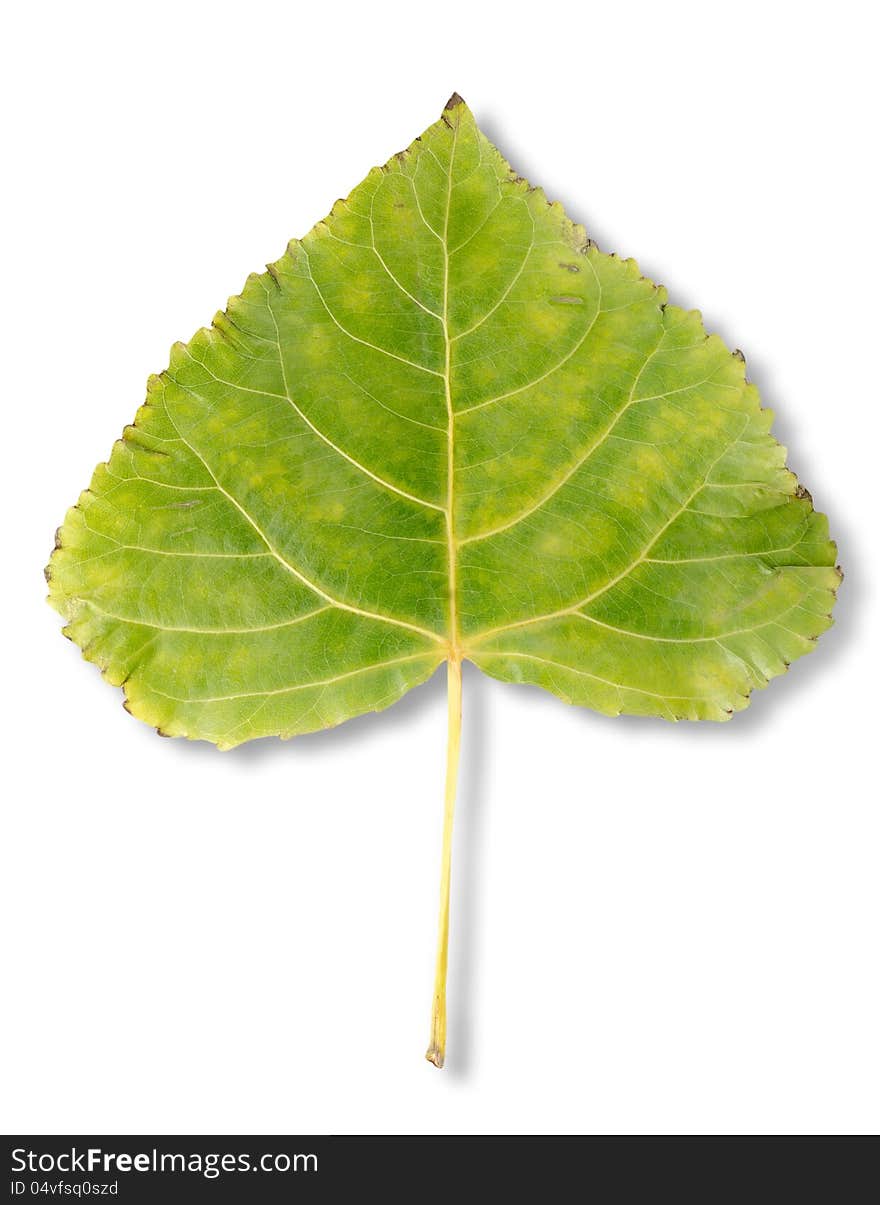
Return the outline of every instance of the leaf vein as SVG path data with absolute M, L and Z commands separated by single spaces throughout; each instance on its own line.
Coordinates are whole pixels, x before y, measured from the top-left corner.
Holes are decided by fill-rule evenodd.
M 182 697 L 169 694 L 151 686 L 147 688 L 153 693 L 176 702 L 187 704 L 197 703 L 201 704 L 225 702 L 246 698 L 269 697 L 310 689 L 322 688 L 351 678 L 361 674 L 385 670 L 393 666 L 423 661 L 430 661 L 434 659 L 433 654 L 421 653 L 379 662 L 321 680 L 295 684 L 285 687 L 262 691 L 249 691 L 231 694 L 205 697 Z

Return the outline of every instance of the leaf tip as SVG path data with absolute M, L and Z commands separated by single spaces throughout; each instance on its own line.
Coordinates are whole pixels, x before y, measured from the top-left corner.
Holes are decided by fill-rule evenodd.
M 467 107 L 461 95 L 454 91 L 446 103 L 443 111 L 446 112 L 453 110 L 458 107 L 463 105 Z

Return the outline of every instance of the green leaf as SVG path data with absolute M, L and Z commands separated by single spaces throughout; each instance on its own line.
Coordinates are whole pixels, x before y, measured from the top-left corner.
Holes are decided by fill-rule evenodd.
M 495 678 L 532 683 L 602 712 L 723 720 L 813 643 L 828 624 L 838 574 L 825 520 L 788 470 L 740 357 L 704 331 L 699 314 L 666 305 L 666 293 L 641 276 L 635 262 L 600 253 L 562 210 L 514 174 L 455 96 L 438 123 L 363 182 L 301 241 L 296 241 L 187 344 L 175 344 L 168 369 L 150 380 L 146 403 L 65 520 L 50 567 L 51 601 L 67 619 L 66 632 L 126 695 L 128 710 L 167 734 L 212 740 L 225 749 L 253 737 L 306 733 L 391 704 L 451 655 L 470 659 Z
M 168 369 L 149 381 L 147 401 L 64 521 L 49 568 L 50 599 L 67 620 L 65 631 L 125 694 L 127 709 L 165 734 L 207 739 L 226 749 L 254 737 L 307 733 L 389 705 L 448 661 L 449 731 L 439 940 L 429 1060 L 443 1066 L 451 844 L 461 713 L 461 660 L 469 659 L 494 678 L 542 686 L 568 701 L 604 712 L 724 720 L 826 630 L 839 576 L 825 521 L 789 471 L 739 355 L 703 330 L 699 313 L 675 309 L 632 261 L 602 254 L 554 203 L 514 174 L 455 95 L 438 123 L 364 182 L 238 296 L 187 344 L 175 344 Z

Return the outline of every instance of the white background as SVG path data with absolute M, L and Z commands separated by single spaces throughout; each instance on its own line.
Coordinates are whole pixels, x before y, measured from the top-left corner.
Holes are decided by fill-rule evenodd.
M 877 1130 L 880 1071 L 880 820 L 876 796 L 878 319 L 876 20 L 863 3 L 805 4 L 391 4 L 49 3 L 16 6 L 3 48 L 4 614 L 2 1128 L 36 1132 L 700 1132 Z M 41 575 L 55 528 L 144 396 L 145 381 L 245 280 L 433 120 L 456 88 L 516 168 L 565 204 L 605 249 L 628 254 L 745 355 L 798 472 L 830 519 L 847 575 L 833 628 L 812 655 L 726 726 L 607 719 L 466 673 L 463 767 L 455 847 L 448 1067 L 440 1073 L 424 1061 L 434 954 L 445 722 L 442 674 L 389 712 L 291 743 L 263 742 L 222 756 L 211 747 L 158 739 L 60 636 Z

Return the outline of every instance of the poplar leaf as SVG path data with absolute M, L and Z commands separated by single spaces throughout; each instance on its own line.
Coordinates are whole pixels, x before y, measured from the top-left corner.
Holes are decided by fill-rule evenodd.
M 789 471 L 740 356 L 704 332 L 699 313 L 679 309 L 629 261 L 601 253 L 562 210 L 517 176 L 480 131 L 466 105 L 454 96 L 439 122 L 363 182 L 262 275 L 252 275 L 210 326 L 172 349 L 169 367 L 149 382 L 146 402 L 65 520 L 50 567 L 51 600 L 67 620 L 66 632 L 125 694 L 128 710 L 166 734 L 206 739 L 226 748 L 256 737 L 306 733 L 391 704 L 451 655 L 469 659 L 496 679 L 540 685 L 568 701 L 606 712 L 723 720 L 812 644 L 827 626 L 838 576 L 825 520 Z
M 387 707 L 448 662 L 449 728 L 439 931 L 429 1061 L 444 1065 L 451 842 L 461 723 L 461 662 L 468 659 L 496 679 L 540 686 L 565 700 L 604 713 L 725 721 L 827 629 L 839 577 L 825 519 L 789 470 L 740 355 L 704 331 L 699 312 L 679 309 L 628 260 L 601 253 L 557 205 L 514 173 L 455 94 L 436 124 L 363 182 L 262 275 L 252 275 L 210 326 L 172 349 L 169 367 L 149 381 L 146 402 L 64 520 L 47 573 L 52 603 L 66 619 L 65 632 L 124 694 L 127 710 L 165 734 L 207 740 L 225 749 L 257 737 L 297 735 Z

